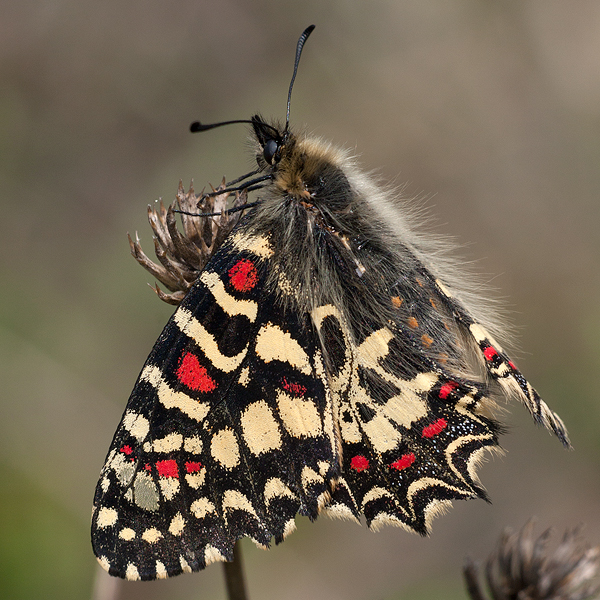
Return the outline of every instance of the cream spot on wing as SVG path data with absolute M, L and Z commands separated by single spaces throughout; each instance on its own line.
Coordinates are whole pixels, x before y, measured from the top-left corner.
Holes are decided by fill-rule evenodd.
M 238 383 L 244 387 L 246 387 L 250 381 L 250 373 L 249 368 L 250 367 L 246 366 L 241 369 L 238 381 Z
M 486 340 L 499 352 L 503 352 L 502 347 L 498 343 L 480 324 L 476 323 L 472 323 L 469 327 L 471 333 L 477 342 L 482 342 Z
M 190 506 L 190 511 L 196 518 L 200 519 L 204 518 L 208 514 L 215 512 L 215 506 L 211 501 L 206 498 L 199 498 L 193 502 Z
M 105 556 L 102 556 L 97 558 L 98 561 L 100 565 L 104 570 L 108 572 L 110 568 L 110 564 L 108 560 Z
M 119 538 L 123 539 L 125 541 L 130 541 L 136 537 L 136 534 L 134 530 L 130 528 L 123 528 L 119 533 Z
M 319 469 L 319 473 L 323 476 L 325 476 L 329 470 L 330 466 L 330 463 L 326 461 L 318 461 L 317 465 Z
M 214 435 L 211 441 L 211 454 L 215 460 L 227 469 L 231 469 L 239 464 L 240 454 L 238 444 L 235 435 L 231 429 L 225 428 Z
M 159 506 L 159 497 L 158 490 L 151 476 L 147 472 L 139 471 L 136 476 L 133 485 L 133 497 L 136 505 L 145 510 L 156 511 Z
M 168 574 L 165 566 L 162 562 L 157 560 L 156 563 L 155 570 L 156 568 L 156 575 L 157 579 L 164 579 L 168 578 Z
M 168 530 L 171 535 L 178 536 L 182 533 L 185 526 L 185 519 L 179 511 L 172 519 Z
M 267 237 L 244 234 L 243 232 L 239 232 L 231 236 L 231 241 L 235 248 L 239 250 L 245 250 L 250 252 L 261 258 L 269 258 L 275 254 Z
M 285 540 L 285 538 L 296 530 L 296 527 L 295 520 L 292 518 L 285 523 L 283 531 L 283 537 Z
M 330 304 L 317 307 L 311 312 L 312 319 L 316 327 L 320 330 L 323 321 L 326 317 L 331 316 L 335 316 L 340 323 L 342 320 L 340 311 L 334 306 Z
M 111 508 L 101 507 L 98 513 L 97 522 L 97 527 L 102 528 L 113 526 L 116 524 L 118 518 L 118 514 L 116 510 Z
M 374 416 L 369 422 L 362 422 L 361 425 L 375 449 L 381 453 L 396 448 L 401 439 L 401 434 L 397 431 L 389 420 L 383 415 L 379 413 Z
M 223 513 L 226 509 L 237 510 L 242 510 L 258 518 L 255 509 L 247 497 L 242 493 L 237 490 L 227 490 L 223 496 L 223 503 L 222 501 Z
M 132 563 L 128 563 L 126 570 L 125 576 L 127 580 L 133 581 L 140 580 L 140 577 L 139 572 L 136 566 Z
M 218 549 L 208 544 L 205 549 L 204 556 L 206 565 L 216 562 L 223 562 L 227 559 L 223 556 Z
M 163 495 L 167 500 L 172 500 L 178 492 L 180 488 L 180 484 L 178 479 L 171 477 L 167 478 L 162 476 L 159 480 L 159 484 Z
M 392 494 L 384 488 L 378 487 L 372 487 L 365 495 L 363 498 L 362 505 L 363 510 L 367 503 L 371 501 L 376 500 L 383 497 L 387 497 L 392 498 Z
M 128 410 L 123 417 L 123 425 L 128 432 L 139 441 L 142 441 L 147 435 L 149 431 L 149 421 L 143 416 Z
M 357 423 L 354 418 L 349 422 L 345 421 L 342 417 L 339 422 L 340 430 L 341 435 L 343 440 L 348 443 L 359 443 L 362 439 L 362 435 L 360 431 Z
M 213 272 L 203 271 L 199 279 L 209 288 L 216 302 L 229 316 L 244 315 L 253 323 L 256 319 L 258 307 L 257 302 L 245 299 L 237 299 L 228 293 L 225 288 L 224 284 L 218 274 Z
M 285 427 L 290 434 L 295 437 L 313 437 L 321 434 L 322 430 L 322 425 L 318 409 L 313 401 L 294 397 L 280 390 L 279 389 L 277 397 L 279 411 L 279 415 L 282 420 Z
M 301 371 L 303 374 L 310 375 L 312 371 L 308 356 L 297 341 L 287 332 L 269 322 L 268 324 L 262 326 L 257 335 L 255 350 L 258 356 L 266 363 L 276 360 L 284 362 Z
M 389 343 L 394 337 L 391 331 L 386 328 L 382 328 L 368 335 L 365 339 L 355 350 L 357 359 L 360 364 L 366 367 L 377 368 L 379 360 L 387 356 L 389 351 Z
M 185 451 L 191 454 L 201 454 L 203 446 L 202 441 L 198 436 L 192 436 L 184 438 L 183 446 Z
M 160 402 L 168 409 L 174 408 L 179 410 L 191 418 L 199 422 L 205 418 L 209 411 L 209 404 L 205 402 L 201 402 L 196 400 L 182 392 L 173 390 L 163 378 L 159 368 L 152 365 L 147 365 L 142 372 L 140 379 L 150 383 L 156 390 Z
M 191 488 L 195 489 L 199 489 L 204 483 L 205 478 L 206 474 L 206 469 L 202 468 L 201 472 L 186 474 L 185 479 L 187 483 Z
M 179 557 L 180 564 L 184 573 L 191 573 L 192 571 L 191 567 L 189 565 L 183 556 Z
M 102 489 L 104 493 L 106 493 L 110 486 L 110 481 L 107 477 L 103 477 L 101 480 L 100 484 Z
M 242 414 L 240 418 L 245 441 L 251 452 L 256 455 L 272 450 L 281 448 L 281 437 L 278 425 L 271 410 L 265 401 L 261 400 L 250 404 Z
M 294 494 L 284 482 L 280 478 L 272 477 L 266 483 L 264 489 L 264 494 L 265 504 L 268 510 L 271 501 L 275 498 L 287 497 L 291 499 L 295 498 Z
M 214 367 L 224 372 L 230 372 L 238 368 L 246 355 L 247 351 L 247 347 L 235 356 L 227 356 L 221 353 L 216 340 L 192 314 L 189 310 L 180 307 L 175 313 L 173 317 L 176 324 L 182 332 L 192 338 L 202 350 L 205 355 Z
M 321 476 L 308 466 L 305 466 L 302 470 L 301 477 L 302 485 L 306 490 L 309 486 L 314 483 L 322 483 L 324 480 L 322 476 Z
M 448 297 L 448 298 L 452 298 L 453 297 L 451 293 L 439 279 L 436 279 L 435 281 L 437 285 L 444 295 Z
M 154 440 L 152 445 L 155 452 L 165 453 L 172 452 L 181 448 L 183 441 L 183 435 L 176 433 L 171 433 L 163 438 Z
M 405 393 L 391 397 L 382 409 L 382 411 L 387 418 L 404 427 L 409 429 L 414 422 L 427 415 L 428 410 L 426 402 L 411 390 L 407 390 Z
M 149 528 L 144 531 L 141 536 L 144 541 L 151 544 L 156 542 L 163 537 L 161 532 L 155 528 Z

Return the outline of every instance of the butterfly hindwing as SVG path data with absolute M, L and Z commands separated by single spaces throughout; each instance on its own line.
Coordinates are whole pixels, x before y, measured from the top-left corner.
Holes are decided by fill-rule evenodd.
M 214 257 L 162 332 L 140 375 L 111 446 L 96 492 L 93 519 L 93 544 L 99 560 L 111 574 L 130 579 L 153 579 L 199 569 L 216 560 L 231 560 L 235 540 L 246 535 L 262 546 L 281 540 L 293 530 L 296 512 L 315 518 L 328 499 L 340 466 L 330 395 L 320 354 L 310 324 L 278 307 L 263 286 L 270 251 L 267 240 L 233 235 Z

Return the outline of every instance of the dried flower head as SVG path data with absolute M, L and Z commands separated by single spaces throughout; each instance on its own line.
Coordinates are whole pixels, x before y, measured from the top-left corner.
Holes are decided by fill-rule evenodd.
M 492 600 L 583 600 L 591 598 L 599 591 L 600 585 L 596 578 L 600 564 L 600 547 L 592 547 L 581 536 L 579 527 L 567 530 L 555 550 L 548 549 L 548 542 L 553 531 L 549 529 L 535 540 L 533 534 L 534 523 L 530 520 L 519 533 L 513 533 L 510 529 L 506 529 L 501 536 L 496 550 L 489 557 L 486 566 L 485 575 Z M 482 591 L 477 565 L 468 558 L 464 570 L 465 581 L 470 597 L 474 600 L 485 600 L 486 596 Z
M 246 202 L 246 193 L 236 194 L 232 206 L 226 207 L 230 193 L 196 196 L 192 185 L 186 194 L 180 181 L 175 201 L 166 210 L 161 200 L 157 209 L 148 205 L 148 219 L 154 234 L 155 253 L 160 264 L 153 263 L 142 250 L 137 233 L 135 243 L 128 234 L 132 256 L 172 293 L 165 293 L 157 285 L 153 288 L 161 300 L 173 305 L 178 305 L 196 280 L 200 272 L 240 219 L 241 211 L 231 212 L 226 208 L 236 208 Z M 183 233 L 177 228 L 175 212 L 180 210 Z M 193 214 L 220 213 L 211 217 L 193 216 Z M 222 183 L 213 193 L 218 192 L 225 188 L 225 178 Z

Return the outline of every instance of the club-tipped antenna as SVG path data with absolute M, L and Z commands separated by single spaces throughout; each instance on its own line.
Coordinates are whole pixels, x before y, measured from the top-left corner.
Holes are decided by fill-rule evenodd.
M 288 95 L 286 119 L 286 125 L 285 130 L 288 131 L 289 125 L 290 110 L 291 96 L 293 87 L 297 72 L 300 59 L 304 44 L 314 29 L 316 25 L 311 25 L 305 29 L 301 35 L 297 43 L 296 53 L 292 78 L 290 84 Z
M 249 124 L 253 124 L 252 120 L 243 119 L 241 120 L 232 120 L 220 122 L 209 124 L 203 124 L 199 121 L 193 122 L 190 126 L 190 131 L 193 133 L 206 131 L 215 128 L 231 124 L 244 123 Z M 266 123 L 263 123 L 263 126 L 270 128 L 277 136 L 279 135 L 278 131 L 273 127 Z

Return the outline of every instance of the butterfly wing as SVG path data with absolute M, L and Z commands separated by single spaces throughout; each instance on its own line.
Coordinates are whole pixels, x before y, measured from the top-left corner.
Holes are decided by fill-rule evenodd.
M 155 579 L 201 569 L 215 560 L 231 560 L 234 541 L 246 535 L 264 547 L 293 531 L 297 511 L 314 519 L 327 501 L 340 468 L 338 444 L 334 430 L 331 397 L 315 337 L 310 335 L 310 324 L 278 307 L 263 285 L 271 249 L 266 240 L 233 235 L 215 255 L 161 334 L 138 379 L 112 443 L 96 490 L 92 522 L 93 548 L 101 564 L 110 574 L 131 579 Z

